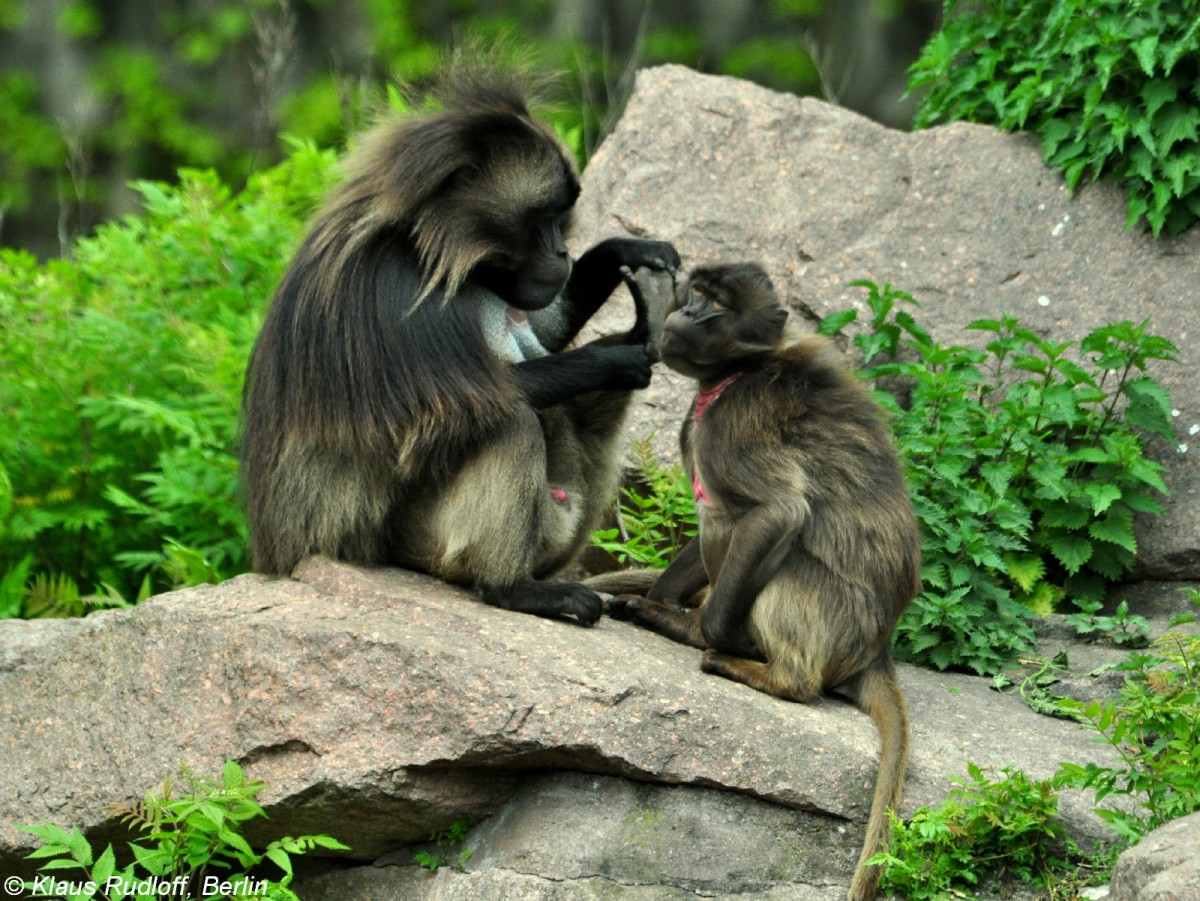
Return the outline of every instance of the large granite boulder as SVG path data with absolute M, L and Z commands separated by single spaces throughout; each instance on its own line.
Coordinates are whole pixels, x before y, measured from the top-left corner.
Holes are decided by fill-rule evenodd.
M 853 868 L 875 774 L 878 738 L 869 719 L 844 702 L 795 705 L 699 672 L 699 653 L 626 623 L 605 618 L 593 629 L 496 609 L 433 579 L 398 570 L 358 568 L 313 557 L 288 580 L 247 575 L 222 584 L 163 594 L 132 609 L 99 613 L 77 621 L 0 621 L 0 758 L 11 763 L 0 771 L 0 871 L 29 871 L 19 858 L 37 843 L 14 825 L 47 822 L 79 825 L 100 841 L 118 830 L 110 803 L 135 801 L 183 764 L 213 775 L 229 757 L 270 786 L 263 799 L 270 818 L 252 838 L 327 831 L 351 847 L 354 860 L 372 861 L 460 818 L 474 824 L 492 816 L 475 869 L 510 869 L 549 878 L 597 878 L 695 891 L 845 885 Z M 985 767 L 1017 766 L 1036 778 L 1049 776 L 1061 761 L 1108 761 L 1107 752 L 1075 724 L 1036 715 L 1015 695 L 994 692 L 987 679 L 900 667 L 912 722 L 912 755 L 903 809 L 940 802 L 971 760 Z M 1108 836 L 1085 795 L 1068 794 L 1061 807 L 1072 829 L 1085 841 Z M 745 847 L 735 858 L 719 856 L 737 834 Z

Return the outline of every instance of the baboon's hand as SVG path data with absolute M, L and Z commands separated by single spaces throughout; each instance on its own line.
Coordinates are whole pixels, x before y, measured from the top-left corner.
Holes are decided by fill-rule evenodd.
M 621 264 L 632 270 L 643 268 L 667 272 L 673 275 L 679 269 L 681 262 L 680 256 L 674 246 L 668 242 L 639 239 L 627 239 L 615 238 L 605 243 L 615 252 Z
M 653 360 L 647 347 L 635 345 L 621 345 L 603 349 L 608 366 L 603 387 L 608 390 L 636 390 L 645 388 L 650 384 Z

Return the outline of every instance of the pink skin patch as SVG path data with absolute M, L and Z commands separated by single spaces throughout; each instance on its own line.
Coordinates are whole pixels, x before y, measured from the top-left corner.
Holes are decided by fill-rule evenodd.
M 694 421 L 699 424 L 707 407 L 715 401 L 727 387 L 740 378 L 743 373 L 737 372 L 710 388 L 697 393 L 694 406 L 693 415 Z M 698 475 L 694 475 L 692 483 L 693 494 L 697 503 L 709 504 L 708 498 Z
M 564 506 L 569 504 L 569 496 L 567 491 L 561 488 L 552 488 L 550 490 L 550 495 L 554 501 Z
M 693 415 L 695 421 L 699 422 L 708 406 L 716 400 L 726 388 L 738 379 L 743 373 L 737 372 L 723 380 L 715 386 L 697 393 Z

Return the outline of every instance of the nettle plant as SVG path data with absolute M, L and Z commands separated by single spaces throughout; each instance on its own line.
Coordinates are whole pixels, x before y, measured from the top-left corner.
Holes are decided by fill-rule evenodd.
M 890 850 L 872 859 L 885 867 L 880 888 L 911 901 L 938 901 L 951 897 L 967 898 L 983 880 L 999 878 L 1049 889 L 1051 898 L 1075 897 L 1075 890 L 1091 881 L 1093 873 L 1101 878 L 1112 863 L 1106 854 L 1085 854 L 1072 839 L 1058 815 L 1058 794 L 1051 780 L 1033 780 L 1019 769 L 1007 768 L 993 774 L 972 763 L 968 763 L 969 779 L 953 779 L 957 786 L 941 806 L 919 808 L 906 823 L 892 813 L 893 837 Z
M 1152 435 L 1174 443 L 1169 395 L 1145 370 L 1150 360 L 1176 360 L 1175 345 L 1147 332 L 1148 323 L 1119 322 L 1096 329 L 1077 343 L 1047 341 L 1010 316 L 973 322 L 967 327 L 988 336 L 984 349 L 938 343 L 900 304 L 916 305 L 911 295 L 863 280 L 852 284 L 868 290 L 869 327 L 852 339 L 868 366 L 863 376 L 889 383 L 908 396 L 904 405 L 884 390 L 876 394 L 893 415 L 894 434 L 907 465 L 913 504 L 923 528 L 923 590 L 897 627 L 897 650 L 902 657 L 927 665 L 991 673 L 1033 640 L 1028 616 L 1062 609 L 1069 601 L 1085 611 L 1102 599 L 1107 585 L 1127 574 L 1135 559 L 1134 515 L 1161 513 L 1162 465 L 1144 455 Z M 827 316 L 818 330 L 832 336 L 858 317 L 854 309 Z
M 947 0 L 943 28 L 929 40 L 911 71 L 909 90 L 928 89 L 914 120 L 918 127 L 961 119 L 1040 134 L 1046 163 L 1060 170 L 1072 191 L 1084 175 L 1111 177 L 1126 190 L 1129 226 L 1144 218 L 1154 233 L 1178 234 L 1200 218 L 1200 18 L 1191 0 L 1143 0 L 1135 5 L 1122 0 L 993 0 L 961 10 L 956 0 Z
M 634 443 L 630 449 L 642 484 L 623 487 L 617 511 L 617 527 L 594 532 L 590 538 L 593 545 L 612 554 L 622 565 L 631 564 L 653 568 L 665 568 L 677 552 L 697 534 L 698 522 L 690 481 L 685 477 L 681 465 L 664 465 L 654 455 L 651 440 L 647 438 Z
M 1058 698 L 1059 713 L 1078 719 L 1116 752 L 1114 766 L 1062 764 L 1055 778 L 1056 786 L 1094 790 L 1097 804 L 1109 796 L 1127 796 L 1137 804 L 1095 810 L 1112 827 L 1124 843 L 1134 844 L 1142 835 L 1174 819 L 1200 810 L 1200 636 L 1177 631 L 1176 626 L 1197 621 L 1194 612 L 1175 617 L 1168 632 L 1155 641 L 1148 651 L 1133 654 L 1118 668 L 1128 675 L 1116 699 L 1089 702 Z M 1189 600 L 1200 612 L 1200 592 L 1190 590 Z
M 230 759 L 223 766 L 220 781 L 198 775 L 186 767 L 181 768 L 180 786 L 167 779 L 160 790 L 147 792 L 142 801 L 129 805 L 115 805 L 110 811 L 139 835 L 139 841 L 128 841 L 120 856 L 134 859 L 122 868 L 118 866 L 118 854 L 110 843 L 98 854 L 77 826 L 67 830 L 53 824 L 15 827 L 40 839 L 43 843 L 26 858 L 41 861 L 39 877 L 22 885 L 31 898 L 69 897 L 114 901 L 168 894 L 189 898 L 268 898 L 274 901 L 297 901 L 297 895 L 289 887 L 293 877 L 292 858 L 317 849 L 350 850 L 346 845 L 325 834 L 278 838 L 258 852 L 242 835 L 246 822 L 267 816 L 256 798 L 266 787 L 263 782 L 246 779 L 242 767 Z M 265 863 L 283 875 L 276 880 L 261 875 Z
M 1052 779 L 1035 781 L 1019 770 L 1006 768 L 994 777 L 975 764 L 968 763 L 969 780 L 954 780 L 959 785 L 939 808 L 921 807 L 904 823 L 893 812 L 893 841 L 890 849 L 874 859 L 886 868 L 880 886 L 911 901 L 965 896 L 982 881 L 1000 876 L 1049 889 L 1049 898 L 1074 898 L 1081 886 L 1107 880 L 1117 854 L 1152 829 L 1200 808 L 1200 638 L 1174 629 L 1196 620 L 1196 613 L 1176 616 L 1169 631 L 1146 652 L 1133 652 L 1118 669 L 1128 674 L 1118 697 L 1101 702 L 1042 697 L 1034 709 L 1076 719 L 1114 750 L 1113 765 L 1062 763 Z M 1063 789 L 1093 790 L 1097 806 L 1111 796 L 1125 799 L 1125 804 L 1097 807 L 1095 812 L 1115 830 L 1117 842 L 1086 853 L 1074 843 L 1057 814 L 1058 792 Z M 1063 661 L 1048 662 L 1032 680 L 1057 678 L 1051 673 Z M 1189 591 L 1191 603 L 1200 611 L 1200 592 Z

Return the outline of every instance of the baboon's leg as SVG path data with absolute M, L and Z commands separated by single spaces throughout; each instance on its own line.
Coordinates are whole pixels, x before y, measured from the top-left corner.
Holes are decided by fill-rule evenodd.
M 682 644 L 701 649 L 707 648 L 700 630 L 700 608 L 684 609 L 669 607 L 639 596 L 624 595 L 611 599 L 605 610 L 612 618 L 631 621 Z
M 701 620 L 704 607 L 686 608 L 671 607 L 637 596 L 620 596 L 610 601 L 605 610 L 612 618 L 629 620 L 677 642 L 699 649 L 707 649 L 708 645 L 701 629 Z M 755 646 L 747 631 L 739 652 L 747 658 L 762 659 L 761 651 Z
M 570 616 L 587 625 L 595 622 L 603 612 L 599 596 L 581 584 L 539 581 L 536 577 L 546 566 L 546 561 L 565 555 L 572 543 L 582 515 L 578 498 L 564 492 L 547 478 L 547 444 L 539 420 L 531 409 L 491 445 L 484 448 L 456 474 L 454 482 L 432 500 L 432 513 L 425 531 L 427 569 L 442 579 L 474 587 L 485 602 L 495 606 L 545 616 Z
M 821 693 L 819 684 L 800 685 L 795 678 L 781 675 L 780 666 L 725 654 L 708 649 L 702 657 L 701 668 L 704 672 L 721 676 L 746 685 L 759 691 L 779 698 L 800 702 L 811 702 Z
M 648 599 L 666 604 L 677 604 L 687 606 L 698 606 L 693 599 L 708 583 L 708 577 L 705 569 L 701 551 L 701 542 L 697 539 L 692 539 L 675 557 L 649 590 Z

